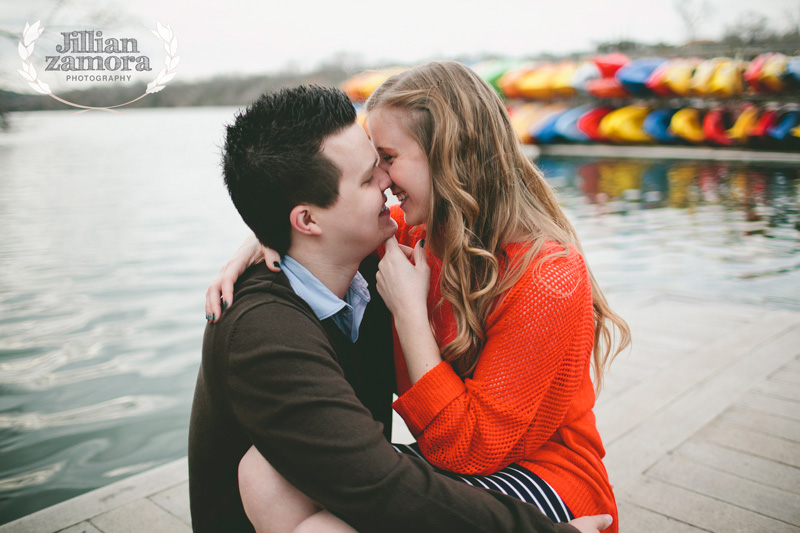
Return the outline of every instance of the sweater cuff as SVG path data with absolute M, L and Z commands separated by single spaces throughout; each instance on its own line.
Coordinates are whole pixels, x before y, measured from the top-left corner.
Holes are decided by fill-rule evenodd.
M 394 410 L 403 418 L 412 434 L 416 437 L 429 425 L 438 414 L 460 395 L 467 391 L 464 383 L 453 370 L 450 364 L 443 361 L 425 374 L 406 392 L 393 403 Z

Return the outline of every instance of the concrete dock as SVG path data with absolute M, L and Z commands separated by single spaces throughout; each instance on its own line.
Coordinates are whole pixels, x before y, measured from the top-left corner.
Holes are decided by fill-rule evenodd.
M 614 361 L 596 409 L 599 427 L 607 449 L 606 464 L 618 498 L 621 532 L 800 532 L 800 312 L 661 293 L 618 293 L 609 296 L 616 309 L 630 322 L 634 345 Z M 22 532 L 107 533 L 191 531 L 187 479 L 187 461 L 183 458 L 0 526 L 0 533 Z M 395 440 L 405 442 L 409 435 L 398 429 Z

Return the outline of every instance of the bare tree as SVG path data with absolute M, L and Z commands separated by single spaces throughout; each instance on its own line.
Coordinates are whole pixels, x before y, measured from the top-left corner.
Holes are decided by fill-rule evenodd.
M 685 27 L 686 36 L 687 42 L 694 42 L 697 38 L 697 29 L 700 23 L 711 14 L 711 7 L 707 0 L 674 0 L 673 4 Z

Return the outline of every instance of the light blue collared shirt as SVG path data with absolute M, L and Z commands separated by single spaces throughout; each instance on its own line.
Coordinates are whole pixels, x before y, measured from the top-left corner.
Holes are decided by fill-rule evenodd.
M 357 341 L 360 325 L 367 305 L 370 300 L 367 282 L 358 271 L 352 280 L 345 296 L 345 300 L 341 300 L 301 264 L 286 254 L 281 261 L 281 268 L 289 280 L 291 286 L 296 294 L 309 304 L 316 316 L 322 321 L 332 316 L 335 323 L 348 338 L 353 342 Z

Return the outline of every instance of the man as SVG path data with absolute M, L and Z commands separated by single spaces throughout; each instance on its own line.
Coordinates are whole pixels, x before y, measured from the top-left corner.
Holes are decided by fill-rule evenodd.
M 377 167 L 378 157 L 356 120 L 354 109 L 342 91 L 315 87 L 300 87 L 262 96 L 228 127 L 224 155 L 224 177 L 236 209 L 261 242 L 284 256 L 281 272 L 272 272 L 263 265 L 252 267 L 237 281 L 233 305 L 216 324 L 207 325 L 191 421 L 189 455 L 192 520 L 195 531 L 252 531 L 240 499 L 237 473 L 238 463 L 252 445 L 289 484 L 359 531 L 577 531 L 567 524 L 553 524 L 532 506 L 501 494 L 471 487 L 439 475 L 421 461 L 395 452 L 389 443 L 393 378 L 389 316 L 365 277 L 374 279 L 377 259 L 369 255 L 397 229 L 385 206 L 389 177 Z M 361 324 L 367 302 L 374 307 Z

